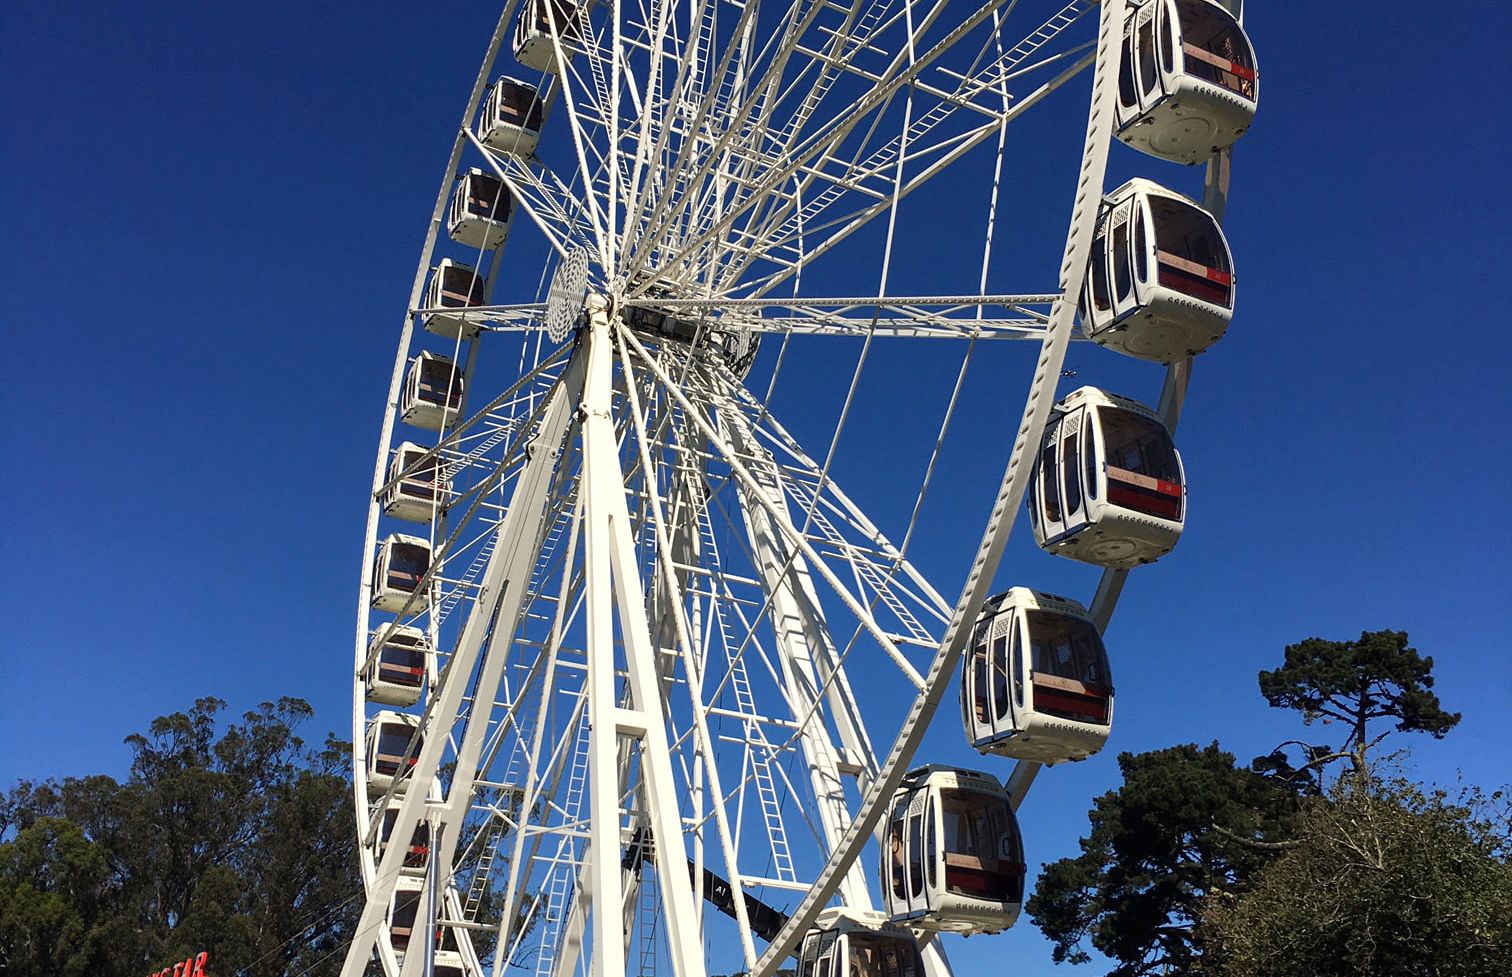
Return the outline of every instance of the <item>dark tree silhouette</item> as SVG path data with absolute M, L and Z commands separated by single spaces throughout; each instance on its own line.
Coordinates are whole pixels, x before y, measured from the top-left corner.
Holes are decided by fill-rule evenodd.
M 1385 630 L 1364 633 L 1355 641 L 1333 641 L 1314 637 L 1286 647 L 1284 664 L 1278 669 L 1259 673 L 1259 689 L 1271 706 L 1300 711 L 1305 722 L 1341 723 L 1349 730 L 1344 743 L 1330 752 L 1311 747 L 1299 769 L 1312 769 L 1335 759 L 1348 759 L 1357 776 L 1367 772 L 1367 751 L 1391 732 L 1425 732 L 1440 739 L 1461 720 L 1458 713 L 1445 712 L 1433 690 L 1432 660 L 1410 646 L 1407 632 Z M 1372 737 L 1371 724 L 1379 720 L 1395 720 L 1394 726 Z

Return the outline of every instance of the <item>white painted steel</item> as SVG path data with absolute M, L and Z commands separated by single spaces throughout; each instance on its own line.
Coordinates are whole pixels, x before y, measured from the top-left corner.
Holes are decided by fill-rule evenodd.
M 443 960 L 469 977 L 521 965 L 540 974 L 623 975 L 664 965 L 678 977 L 701 977 L 722 945 L 736 948 L 748 972 L 770 977 L 832 901 L 862 913 L 877 901 L 859 860 L 944 694 L 1008 538 L 1071 336 L 1111 135 L 1123 4 L 1013 0 L 799 0 L 762 6 L 759 0 L 615 0 L 574 8 L 537 0 L 552 11 L 529 38 L 547 123 L 528 153 L 519 133 L 477 113 L 514 10 L 507 6 L 480 70 L 432 217 L 398 351 L 369 508 L 354 689 L 357 825 L 367 901 L 342 973 L 357 977 L 375 956 L 389 977 L 415 977 L 444 958 L 392 950 L 386 920 L 408 845 L 376 846 L 383 810 L 395 808 L 392 838 L 431 826 L 428 913 L 456 945 Z M 975 294 L 884 296 L 909 243 L 898 206 L 977 148 L 996 142 L 1001 163 L 1004 132 L 1088 67 L 1094 68 L 1091 108 L 1060 275 L 1053 291 L 989 294 L 990 233 Z M 868 357 L 863 351 L 825 452 L 810 454 L 742 382 L 762 333 L 781 343 L 771 386 L 794 336 L 820 335 L 874 342 L 963 339 L 966 353 L 901 544 L 894 544 L 837 484 L 833 464 Z M 979 339 L 1030 339 L 1041 349 L 991 517 L 960 597 L 953 608 L 905 555 Z M 517 259 L 485 261 L 495 229 L 458 235 L 474 247 L 455 259 L 482 273 L 490 303 L 444 319 L 419 300 L 453 179 L 464 158 L 502 181 L 545 256 L 533 302 Z M 426 693 L 407 713 L 424 732 L 403 764 L 421 790 L 372 780 L 362 761 L 368 671 L 387 633 L 413 627 L 429 641 Z M 368 578 L 385 509 L 406 475 L 431 464 L 446 490 L 424 541 L 434 555 L 417 597 L 372 613 Z M 803 271 L 885 215 L 876 296 L 807 297 Z M 455 362 L 470 405 L 403 426 L 405 364 L 422 356 Z M 764 951 L 755 938 L 757 907 L 736 898 L 727 923 L 707 904 L 709 870 L 756 899 L 801 898 Z M 902 725 L 880 724 L 892 748 L 876 749 L 880 710 L 852 685 L 860 669 L 895 686 Z M 416 443 L 403 466 L 388 470 L 395 426 Z M 936 940 L 923 948 L 930 977 L 950 973 Z M 414 318 L 432 316 L 425 350 L 412 349 Z M 514 360 L 515 383 L 499 383 L 498 351 Z M 993 178 L 987 222 L 998 227 L 999 178 Z

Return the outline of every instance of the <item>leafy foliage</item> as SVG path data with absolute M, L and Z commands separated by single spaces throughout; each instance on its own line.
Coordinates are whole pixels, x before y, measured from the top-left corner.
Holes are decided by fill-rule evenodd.
M 1366 752 L 1384 733 L 1370 740 L 1369 723 L 1383 719 L 1395 720 L 1394 731 L 1420 731 L 1440 739 L 1459 722 L 1460 714 L 1445 712 L 1433 690 L 1432 660 L 1410 647 L 1407 632 L 1385 630 L 1362 633 L 1357 641 L 1333 641 L 1314 637 L 1286 647 L 1283 667 L 1259 673 L 1259 689 L 1271 706 L 1299 710 L 1305 721 L 1342 722 L 1350 732 L 1339 751 L 1309 757 L 1306 768 L 1331 759 L 1347 756 L 1357 774 L 1366 772 Z
M 124 783 L 104 776 L 18 784 L 0 799 L 0 971 L 15 977 L 143 973 L 202 948 L 213 948 L 217 972 L 269 977 L 288 973 L 335 974 L 355 913 L 360 884 L 352 844 L 353 830 L 346 745 L 328 739 L 321 750 L 308 749 L 295 730 L 313 714 L 306 702 L 290 698 L 264 704 L 216 734 L 223 701 L 204 697 L 191 710 L 154 719 L 147 733 L 129 736 L 134 760 Z
M 1272 975 L 1370 975 L 1374 977 L 1499 977 L 1512 972 L 1512 867 L 1507 861 L 1509 834 L 1505 809 L 1493 812 L 1478 798 L 1469 806 L 1451 805 L 1443 793 L 1426 793 L 1406 781 L 1345 780 L 1325 799 L 1310 804 L 1299 825 L 1299 843 L 1258 873 L 1251 888 L 1236 898 L 1212 897 L 1203 929 L 1212 949 L 1204 971 L 1222 977 L 1268 977 Z
M 1116 962 L 1112 977 L 1127 977 L 1171 970 L 1187 972 L 1200 955 L 1200 935 L 1195 929 L 1205 902 L 1218 893 L 1232 891 L 1276 853 L 1270 842 L 1289 833 L 1296 814 L 1297 799 L 1260 774 L 1236 767 L 1234 757 L 1214 744 L 1204 747 L 1188 744 L 1142 754 L 1122 753 L 1118 760 L 1124 779 L 1123 787 L 1098 797 L 1090 814 L 1091 834 L 1081 842 L 1082 854 L 1047 865 L 1026 908 L 1031 918 L 1053 943 L 1056 962 L 1087 962 L 1084 940 Z

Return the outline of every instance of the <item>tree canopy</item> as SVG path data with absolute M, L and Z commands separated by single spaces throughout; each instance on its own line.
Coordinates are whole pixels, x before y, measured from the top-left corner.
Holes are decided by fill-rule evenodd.
M 1512 972 L 1512 870 L 1508 864 L 1509 829 L 1506 816 L 1490 817 L 1447 803 L 1443 795 L 1379 777 L 1371 751 L 1391 732 L 1423 732 L 1441 738 L 1460 721 L 1433 693 L 1432 660 L 1411 647 L 1405 632 L 1376 630 L 1350 642 L 1310 638 L 1287 647 L 1282 667 L 1259 673 L 1260 690 L 1271 706 L 1299 711 L 1304 722 L 1342 723 L 1347 731 L 1343 744 L 1309 744 L 1295 739 L 1241 770 L 1220 747 L 1187 745 L 1118 757 L 1124 785 L 1095 800 L 1080 855 L 1048 864 L 1026 909 L 1052 943 L 1055 961 L 1088 962 L 1088 945 L 1113 960 L 1109 977 L 1133 977 L 1153 973 L 1213 974 L 1219 977 L 1345 977 L 1469 977 Z M 1326 764 L 1347 760 L 1351 774 L 1329 785 L 1320 774 Z M 1292 765 L 1286 746 L 1301 746 L 1302 763 Z
M 1355 641 L 1336 641 L 1313 637 L 1285 647 L 1283 667 L 1259 673 L 1259 689 L 1270 706 L 1298 710 L 1307 724 L 1317 721 L 1343 723 L 1348 731 L 1345 743 L 1332 753 L 1310 756 L 1309 767 L 1336 757 L 1348 757 L 1357 775 L 1366 772 L 1366 751 L 1389 732 L 1425 732 L 1440 739 L 1460 721 L 1460 714 L 1445 711 L 1433 691 L 1432 658 L 1423 656 L 1410 646 L 1407 632 L 1386 630 L 1363 633 Z M 1371 739 L 1369 723 L 1385 719 L 1396 720 L 1393 727 Z
M 1234 757 L 1214 744 L 1204 747 L 1188 744 L 1141 754 L 1123 753 L 1118 758 L 1124 786 L 1097 798 L 1090 813 L 1091 833 L 1081 841 L 1082 854 L 1047 865 L 1025 910 L 1051 941 L 1056 962 L 1087 962 L 1084 941 L 1116 962 L 1111 977 L 1189 970 L 1202 951 L 1196 925 L 1208 898 L 1234 888 L 1271 857 L 1273 840 L 1288 834 L 1296 814 L 1295 796 L 1279 790 L 1273 780 L 1237 766 Z
M 1442 792 L 1429 793 L 1400 779 L 1342 782 L 1329 797 L 1309 804 L 1298 826 L 1297 843 L 1257 873 L 1247 891 L 1234 898 L 1213 897 L 1205 913 L 1204 932 L 1210 951 L 1203 971 L 1222 977 L 1369 975 L 1373 977 L 1501 977 L 1512 972 L 1512 866 L 1507 863 L 1507 814 L 1479 803 L 1470 806 L 1451 804 Z
M 216 972 L 272 977 L 289 973 L 335 974 L 356 912 L 360 882 L 355 861 L 347 748 L 329 737 L 321 749 L 309 749 L 295 731 L 313 715 L 309 705 L 291 697 L 264 704 L 218 731 L 224 701 L 204 697 L 191 710 L 157 718 L 146 733 L 126 737 L 134 758 L 124 782 L 104 775 L 17 785 L 0 796 L 0 971 L 15 977 L 86 977 L 141 974 L 204 948 L 213 948 Z

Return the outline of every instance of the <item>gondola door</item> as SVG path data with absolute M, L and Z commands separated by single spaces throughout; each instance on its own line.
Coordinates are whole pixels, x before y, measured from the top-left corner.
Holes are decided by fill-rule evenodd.
M 1181 19 L 1174 0 L 1156 0 L 1154 20 L 1154 38 L 1157 49 L 1158 62 L 1157 71 L 1160 90 L 1155 99 L 1175 94 L 1183 72 L 1183 58 L 1181 48 Z
M 1037 509 L 1037 517 L 1043 528 L 1043 538 L 1047 540 L 1057 539 L 1067 531 L 1060 487 L 1060 476 L 1057 453 L 1063 415 L 1052 416 L 1041 446 L 1038 460 L 1034 499 Z
M 1138 90 L 1141 113 L 1148 113 L 1165 95 L 1157 58 L 1157 12 L 1163 5 L 1160 0 L 1141 6 L 1136 16 L 1132 52 L 1136 86 Z
M 924 916 L 931 909 L 926 873 L 938 879 L 939 870 L 933 861 L 938 855 L 937 846 L 930 844 L 936 818 L 929 818 L 931 792 L 925 785 L 896 796 L 889 827 L 886 880 L 888 900 L 892 916 L 896 921 Z
M 1085 406 L 1082 410 L 1082 429 L 1079 447 L 1082 469 L 1081 485 L 1084 497 L 1083 505 L 1088 521 L 1094 521 L 1106 493 L 1103 468 L 1101 461 L 1103 452 L 1101 432 L 1094 409 Z
M 1132 220 L 1135 200 L 1131 197 L 1118 205 L 1110 216 L 1108 233 L 1105 239 L 1112 280 L 1113 318 L 1115 322 L 1125 317 L 1137 307 L 1137 296 L 1133 278 L 1133 256 L 1131 241 L 1133 235 Z
M 1153 217 L 1149 194 L 1139 192 L 1130 200 L 1130 245 L 1131 273 L 1134 289 L 1134 306 L 1144 308 L 1152 302 L 1154 290 L 1159 283 L 1156 226 Z
M 1060 436 L 1057 451 L 1062 497 L 1062 513 L 1066 532 L 1073 532 L 1083 527 L 1088 521 L 1088 512 L 1081 478 L 1082 468 L 1079 457 L 1085 407 L 1078 407 L 1064 416 L 1060 425 Z

